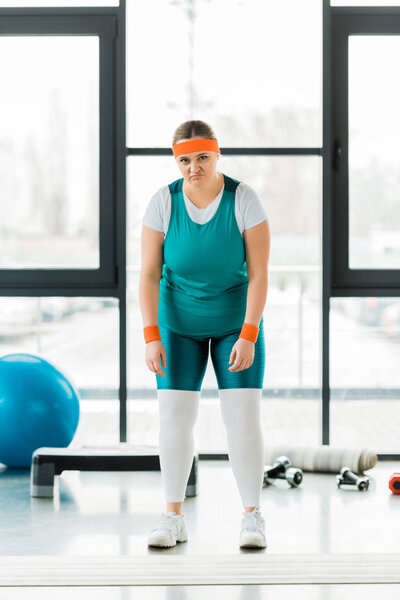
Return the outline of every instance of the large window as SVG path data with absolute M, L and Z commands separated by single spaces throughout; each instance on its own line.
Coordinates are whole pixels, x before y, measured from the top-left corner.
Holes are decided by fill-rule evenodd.
M 400 30 L 398 36 L 368 36 L 350 35 L 348 48 L 349 56 L 349 268 L 354 269 L 400 269 L 400 219 L 399 200 L 400 178 L 400 158 L 398 150 L 398 143 L 400 136 L 400 119 L 398 108 L 400 101 L 400 81 L 393 77 L 393 67 L 400 61 Z
M 263 396 L 263 429 L 268 443 L 292 442 L 294 436 L 299 443 L 321 443 L 321 371 L 320 366 L 321 344 L 321 161 L 319 157 L 220 157 L 219 169 L 240 180 L 253 183 L 268 215 L 272 232 L 268 295 L 264 315 L 264 325 L 266 344 L 266 361 Z M 132 443 L 157 445 L 158 426 L 155 375 L 147 368 L 138 293 L 140 266 L 140 244 L 141 222 L 145 206 L 141 199 L 149 199 L 155 188 L 179 177 L 173 157 L 131 157 L 128 164 L 128 268 L 127 288 L 128 305 L 128 360 L 129 436 Z M 203 453 L 227 452 L 219 406 L 216 380 L 210 357 L 203 382 L 199 418 L 196 425 L 198 450 Z M 292 202 L 295 189 L 296 203 Z
M 0 201 L 1 213 L 8 216 L 0 220 L 0 267 L 9 269 L 34 268 L 98 268 L 100 263 L 99 234 L 99 104 L 98 100 L 99 78 L 99 38 L 95 36 L 72 37 L 68 36 L 9 36 L 0 38 L 0 56 L 8 58 L 0 60 L 0 78 L 2 82 L 2 92 L 0 96 Z
M 397 78 L 393 77 L 400 54 L 400 9 L 370 7 L 355 9 L 337 7 L 332 10 L 332 123 L 333 175 L 332 186 L 334 261 L 332 284 L 338 296 L 346 289 L 351 293 L 355 288 L 371 296 L 374 287 L 381 288 L 381 293 L 395 294 L 400 284 L 400 264 L 399 169 L 398 139 L 400 131 L 400 120 L 397 108 L 400 100 L 400 89 Z
M 221 145 L 240 147 L 291 147 L 320 146 L 322 137 L 321 120 L 322 93 L 321 82 L 321 0 L 253 0 L 249 3 L 238 0 L 199 0 L 195 2 L 159 0 L 128 0 L 127 5 L 127 146 L 132 147 L 170 147 L 173 129 L 183 120 L 199 117 L 215 126 Z
M 400 387 L 400 299 L 396 297 L 371 297 L 361 298 L 332 298 L 330 315 L 331 335 L 330 366 L 332 391 L 331 404 L 331 444 L 339 446 L 351 445 L 355 447 L 371 449 L 378 453 L 392 453 L 398 446 L 398 433 L 400 425 L 400 413 L 399 409 Z
M 12 10 L 1 9 L 0 28 L 0 74 L 2 85 L 0 100 L 0 273 L 2 285 L 28 287 L 33 284 L 44 285 L 115 284 L 115 263 L 114 240 L 115 191 L 114 130 L 115 92 L 108 82 L 113 81 L 115 66 L 115 19 L 110 16 L 91 18 L 87 15 L 75 16 L 41 14 L 26 16 L 21 11 L 14 14 Z
M 321 395 L 320 364 L 321 342 L 321 247 L 322 163 L 317 149 L 310 157 L 310 146 L 321 146 L 321 5 L 320 1 L 292 2 L 211 2 L 204 0 L 193 3 L 152 0 L 146 3 L 129 2 L 127 7 L 127 144 L 130 148 L 127 167 L 127 197 L 128 423 L 129 440 L 133 443 L 158 445 L 158 425 L 155 375 L 147 368 L 138 293 L 140 266 L 140 239 L 143 214 L 152 195 L 157 189 L 181 176 L 170 150 L 173 131 L 183 120 L 198 118 L 210 123 L 216 132 L 222 152 L 218 165 L 219 170 L 250 185 L 256 190 L 268 216 L 272 235 L 268 295 L 264 315 L 266 354 L 262 415 L 265 437 L 268 443 L 290 442 L 295 436 L 298 441 L 321 443 Z M 196 449 L 202 453 L 227 453 L 226 442 L 219 404 L 216 378 L 210 356 L 203 382 L 199 416 L 196 426 Z M 294 149 L 292 156 L 274 156 L 274 149 Z M 158 41 L 154 46 L 146 43 L 149 27 Z M 237 149 L 236 155 L 224 151 L 224 147 Z M 138 91 L 146 88 L 146 96 Z
M 116 11 L 97 8 L 70 10 L 74 2 L 42 3 L 42 6 L 59 6 L 61 10 L 39 8 L 40 2 L 4 2 L 0 3 L 0 76 L 2 84 L 0 104 L 0 354 L 27 353 L 37 355 L 54 364 L 77 389 L 81 400 L 80 421 L 72 445 L 101 445 L 118 443 L 120 434 L 120 322 L 116 262 L 115 219 L 117 204 L 115 177 L 117 161 L 115 141 L 117 95 L 110 82 L 116 80 Z
M 23 353 L 38 355 L 56 366 L 71 382 L 77 390 L 80 398 L 80 421 L 72 445 L 99 445 L 116 444 L 119 440 L 119 403 L 118 399 L 119 371 L 118 301 L 114 298 L 98 297 L 94 298 L 82 297 L 8 297 L 0 298 L 0 355 Z
M 222 150 L 218 169 L 252 186 L 263 204 L 271 230 L 268 294 L 264 314 L 266 349 L 262 413 L 266 443 L 319 444 L 322 440 L 338 445 L 371 444 L 381 452 L 393 452 L 395 437 L 383 433 L 395 424 L 398 311 L 400 248 L 397 210 L 399 101 L 396 71 L 400 32 L 400 1 L 372 6 L 357 0 L 310 0 L 0 0 L 0 293 L 0 343 L 3 354 L 15 351 L 42 354 L 70 376 L 82 395 L 82 417 L 74 444 L 105 445 L 120 441 L 157 447 L 158 417 L 156 378 L 146 365 L 142 318 L 139 305 L 140 241 L 143 214 L 154 191 L 180 177 L 171 150 L 173 130 L 186 119 L 201 119 L 213 125 Z M 196 446 L 201 453 L 227 453 L 216 380 L 210 358 L 203 382 Z M 375 321 L 370 325 L 361 319 L 373 313 Z M 332 440 L 329 436 L 330 409 L 332 414 Z

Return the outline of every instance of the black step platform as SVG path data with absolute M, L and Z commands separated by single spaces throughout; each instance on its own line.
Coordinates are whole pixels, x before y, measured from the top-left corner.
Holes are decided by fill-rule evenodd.
M 77 447 L 55 448 L 43 447 L 35 450 L 32 456 L 32 461 L 30 477 L 30 496 L 35 497 L 45 497 L 49 498 L 54 496 L 54 476 L 59 475 L 66 470 L 93 471 L 137 471 L 160 470 L 160 462 L 158 453 L 154 449 L 131 447 Z M 192 497 L 197 495 L 198 464 L 199 457 L 197 452 L 194 457 L 185 493 L 186 497 Z

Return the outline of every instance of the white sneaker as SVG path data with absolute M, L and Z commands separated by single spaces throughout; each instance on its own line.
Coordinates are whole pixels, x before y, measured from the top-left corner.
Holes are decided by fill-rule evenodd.
M 158 523 L 149 534 L 148 541 L 148 546 L 167 547 L 175 546 L 177 542 L 186 542 L 188 538 L 185 521 L 183 515 L 178 515 L 174 512 L 170 512 L 168 513 L 163 513 Z
M 265 522 L 261 514 L 260 508 L 256 507 L 252 512 L 244 512 L 242 520 L 240 538 L 240 547 L 257 547 L 262 548 L 267 547 L 265 535 Z

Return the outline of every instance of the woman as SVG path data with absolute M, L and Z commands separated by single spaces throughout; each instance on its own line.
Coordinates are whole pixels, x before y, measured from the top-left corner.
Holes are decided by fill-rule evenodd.
M 261 513 L 260 500 L 264 471 L 264 446 L 260 420 L 260 408 L 265 362 L 263 315 L 267 294 L 270 236 L 267 215 L 251 187 L 216 170 L 220 154 L 218 142 L 211 127 L 203 121 L 191 120 L 183 123 L 177 128 L 173 137 L 172 150 L 182 177 L 159 189 L 153 196 L 144 215 L 142 230 L 142 263 L 139 291 L 146 346 L 146 364 L 156 375 L 160 420 L 159 443 L 161 472 L 166 494 L 166 512 L 149 535 L 148 546 L 170 547 L 188 539 L 182 507 L 194 454 L 193 428 L 198 414 L 201 386 L 208 362 L 209 346 L 217 380 L 223 420 L 227 433 L 229 456 L 244 508 L 240 536 L 240 547 L 266 547 L 264 525 Z

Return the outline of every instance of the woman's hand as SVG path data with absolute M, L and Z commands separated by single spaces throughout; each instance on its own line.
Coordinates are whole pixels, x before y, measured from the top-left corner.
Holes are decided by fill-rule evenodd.
M 147 343 L 146 346 L 145 360 L 149 369 L 159 375 L 164 376 L 166 375 L 162 370 L 160 366 L 159 359 L 160 355 L 162 358 L 162 366 L 166 369 L 166 354 L 164 346 L 160 340 L 155 340 Z
M 255 353 L 255 343 L 249 340 L 242 338 L 238 338 L 232 349 L 231 354 L 229 360 L 229 365 L 235 359 L 234 364 L 228 368 L 231 372 L 243 370 L 250 367 L 253 362 Z

